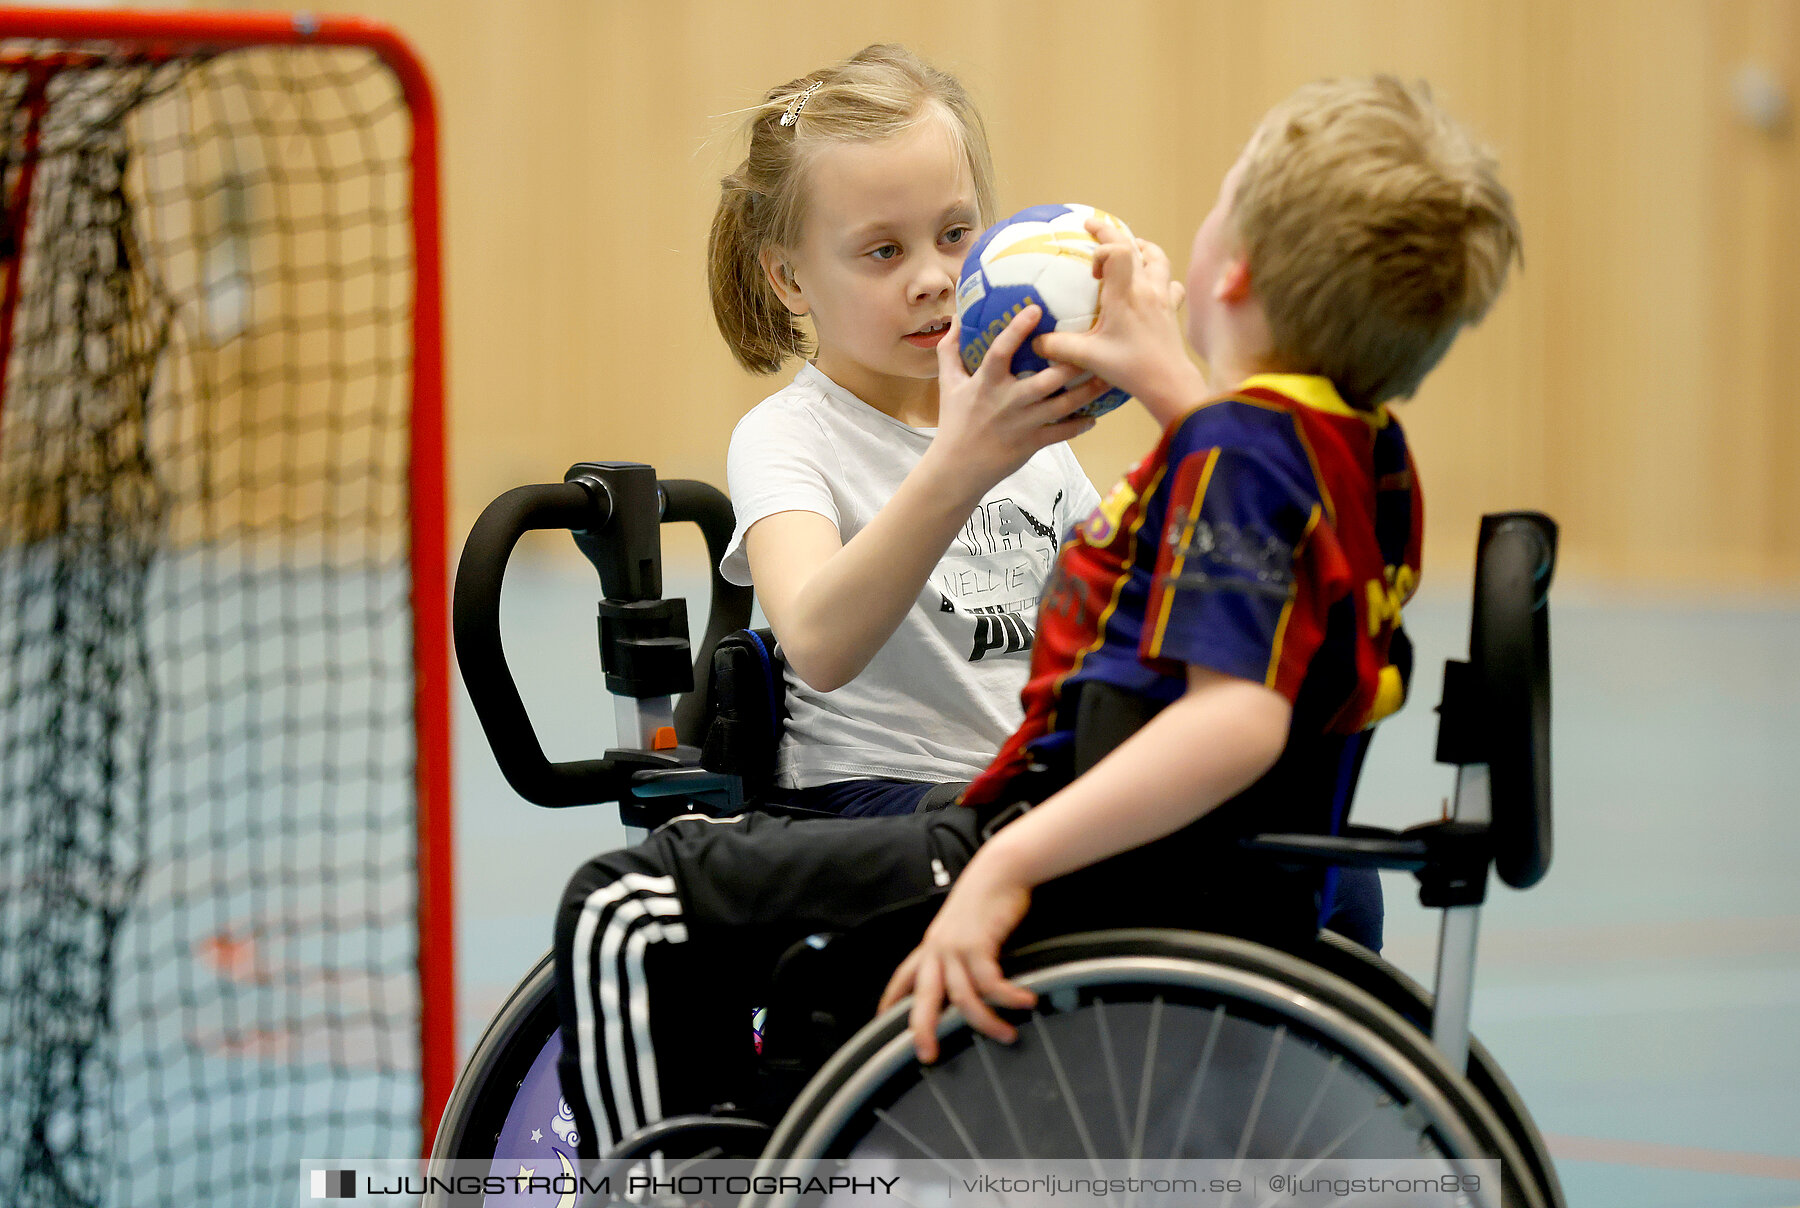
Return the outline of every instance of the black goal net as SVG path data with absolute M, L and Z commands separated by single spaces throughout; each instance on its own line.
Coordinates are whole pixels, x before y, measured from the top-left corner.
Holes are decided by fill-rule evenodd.
M 437 406 L 435 212 L 421 219 L 419 81 L 392 41 L 268 23 L 282 45 L 258 44 L 256 18 L 102 30 L 18 27 L 24 13 L 0 18 L 0 423 L 0 1196 L 10 1208 L 117 1205 L 289 1205 L 301 1188 L 301 1159 L 415 1154 L 449 1075 L 447 953 L 435 949 L 450 927 L 432 881 L 445 856 L 441 501 Z

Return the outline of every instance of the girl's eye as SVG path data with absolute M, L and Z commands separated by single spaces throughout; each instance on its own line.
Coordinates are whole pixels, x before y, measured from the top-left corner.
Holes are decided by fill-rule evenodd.
M 955 227 L 946 232 L 944 236 L 945 243 L 958 244 L 966 241 L 971 228 L 963 227 Z
M 874 249 L 868 254 L 879 261 L 891 260 L 899 254 L 899 249 L 897 245 L 887 244 Z

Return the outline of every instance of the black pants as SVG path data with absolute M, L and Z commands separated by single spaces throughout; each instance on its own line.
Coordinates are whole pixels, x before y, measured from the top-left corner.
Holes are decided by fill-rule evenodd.
M 912 931 L 891 954 L 895 963 L 923 930 L 934 899 L 944 895 L 981 841 L 976 811 L 954 807 L 929 813 L 874 819 L 797 820 L 754 813 L 726 821 L 684 819 L 669 823 L 636 847 L 600 856 L 584 865 L 570 882 L 558 913 L 555 943 L 563 1048 L 559 1074 L 581 1130 L 580 1150 L 591 1159 L 645 1124 L 679 1114 L 707 1112 L 727 1102 L 741 1106 L 755 1094 L 755 1056 L 749 1035 L 751 1008 L 767 1002 L 772 975 L 783 955 L 809 935 L 843 932 L 874 920 L 899 918 Z M 1251 865 L 1215 841 L 1198 847 L 1180 833 L 1040 887 L 1017 940 L 1104 927 L 1167 926 L 1229 931 L 1280 945 L 1302 944 L 1316 932 L 1318 880 Z M 926 909 L 894 913 L 911 902 Z
M 791 946 L 813 934 L 841 932 L 905 902 L 943 894 L 978 843 L 974 811 L 955 808 L 890 818 L 797 820 L 753 813 L 722 822 L 685 818 L 662 827 L 637 847 L 600 856 L 583 866 L 568 885 L 557 920 L 555 946 L 563 1040 L 561 1083 L 581 1129 L 583 1154 L 603 1154 L 621 1137 L 655 1120 L 743 1101 L 751 1092 L 754 1054 L 750 1037 L 751 1006 L 763 1003 L 774 967 Z

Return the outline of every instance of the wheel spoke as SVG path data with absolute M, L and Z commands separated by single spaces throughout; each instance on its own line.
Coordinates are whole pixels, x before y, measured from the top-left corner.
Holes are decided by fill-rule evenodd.
M 1296 1171 L 1291 1174 L 1291 1178 L 1304 1178 L 1329 1158 L 1373 1118 L 1379 1108 L 1371 1107 L 1368 1111 L 1339 1136 L 1321 1153 L 1309 1159 Z M 1277 1205 L 1290 1202 L 1285 1194 L 1273 1192 L 1259 1203 L 1255 1208 L 1273 1208 Z
M 1350 1139 L 1371 1121 L 1382 1108 L 1382 1104 L 1378 1102 L 1370 1106 L 1360 1117 L 1341 1133 L 1322 1151 L 1306 1162 L 1297 1175 L 1303 1176 L 1309 1173 L 1321 1163 L 1332 1158 Z
M 1164 1172 L 1165 1176 L 1180 1155 L 1182 1144 L 1187 1135 L 1200 1094 L 1209 1070 L 1213 1053 L 1226 1015 L 1225 1006 L 1221 1003 L 1214 1007 L 1209 1029 L 1201 1054 L 1184 1100 L 1183 1109 L 1171 1141 L 1171 1148 L 1165 1162 Z
M 975 1140 L 949 1100 L 938 1084 L 940 1080 L 931 1068 L 923 1069 L 921 1080 L 933 1098 L 942 1114 L 964 1146 L 968 1156 L 980 1164 L 983 1160 Z
M 1334 1053 L 1330 1057 L 1327 1068 L 1284 1153 L 1283 1157 L 1291 1159 L 1310 1126 L 1314 1116 L 1322 1104 L 1328 1090 L 1342 1067 L 1342 1055 Z
M 941 1080 L 931 1068 L 921 1070 L 921 1079 L 933 1097 L 941 1112 L 964 1146 L 969 1158 L 973 1160 L 979 1173 L 988 1173 L 988 1165 L 977 1144 L 971 1131 L 966 1125 L 946 1094 L 938 1084 Z M 1003 1193 L 1000 1198 L 1002 1204 L 1010 1204 L 1010 1199 Z
M 1241 1172 L 1242 1165 L 1255 1132 L 1282 1045 L 1287 1035 L 1286 1026 L 1277 1026 L 1274 1031 L 1245 1123 L 1240 1135 L 1231 1173 L 1234 1178 Z M 1228 1192 L 1223 1203 L 1227 1208 L 1233 1195 Z
M 1072 1086 L 1048 1029 L 1044 1024 L 1044 1017 L 1040 1014 L 1032 1016 L 1037 1034 L 1044 1046 L 1045 1051 L 1071 1119 L 1074 1124 L 1086 1155 L 1097 1177 L 1104 1177 L 1104 1171 Z M 1107 1195 L 1107 1202 L 1111 1203 L 1114 1197 Z
M 948 1160 L 936 1152 L 915 1134 L 904 1126 L 893 1114 L 883 1109 L 876 1109 L 874 1113 L 877 1120 L 889 1127 L 910 1144 L 922 1155 L 933 1162 L 954 1178 L 963 1174 Z
M 1128 1120 L 1116 1054 L 1106 1016 L 1104 1000 L 1097 997 L 1092 1000 L 1092 1013 L 1095 1019 L 1097 1033 L 1115 1113 L 1115 1120 L 1122 1148 L 1129 1152 L 1131 1142 L 1128 1132 Z
M 1143 1152 L 1145 1130 L 1147 1126 L 1150 1095 L 1156 1069 L 1156 1060 L 1164 1000 L 1160 994 L 1152 998 L 1136 1113 L 1133 1125 L 1133 1135 L 1129 1146 L 1130 1168 L 1132 1175 L 1137 1175 Z
M 991 1042 L 984 1036 L 977 1036 L 974 1047 L 1000 1108 L 1002 1116 L 1015 1144 L 1015 1151 L 1023 1161 L 1031 1156 L 1030 1150 L 1008 1097 L 994 1067 L 990 1051 Z

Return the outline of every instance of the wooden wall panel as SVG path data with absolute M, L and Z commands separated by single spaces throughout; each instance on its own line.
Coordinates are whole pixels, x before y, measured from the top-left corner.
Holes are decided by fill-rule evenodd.
M 1258 114 L 1298 84 L 1323 74 L 1388 70 L 1429 79 L 1448 106 L 1496 145 L 1525 224 L 1528 262 L 1485 325 L 1466 335 L 1404 415 L 1420 453 L 1430 502 L 1430 559 L 1450 568 L 1463 560 L 1476 515 L 1497 507 L 1542 506 L 1563 521 L 1572 577 L 1707 588 L 1800 583 L 1800 418 L 1795 408 L 1799 185 L 1792 119 L 1774 134 L 1748 128 L 1730 105 L 1732 73 L 1753 61 L 1795 86 L 1800 0 L 1207 0 L 1005 0 L 746 3 L 741 0 L 353 0 L 346 7 L 397 25 L 431 65 L 444 111 L 456 539 L 488 498 L 516 482 L 553 478 L 577 458 L 641 458 L 666 473 L 720 481 L 731 426 L 782 378 L 756 381 L 738 369 L 714 333 L 704 292 L 704 245 L 718 178 L 741 154 L 734 114 L 768 86 L 877 40 L 902 40 L 966 80 L 988 118 L 1004 209 L 1047 200 L 1086 200 L 1115 210 L 1184 265 L 1190 234 Z M 1076 447 L 1102 486 L 1151 442 L 1148 420 L 1118 412 Z
M 1794 574 L 1800 561 L 1800 163 L 1796 160 L 1794 111 L 1790 108 L 1782 126 L 1768 134 L 1726 115 L 1714 118 L 1720 130 L 1705 164 L 1710 208 L 1708 278 L 1711 327 L 1706 332 L 1717 369 L 1710 383 L 1714 447 L 1708 450 L 1707 476 L 1699 488 L 1717 514 L 1725 576 L 1757 576 L 1772 568 Z M 1800 84 L 1800 5 L 1783 2 L 1726 5 L 1710 12 L 1709 65 L 1717 85 L 1709 98 L 1716 115 L 1731 77 L 1744 63 L 1758 63 L 1791 90 Z

